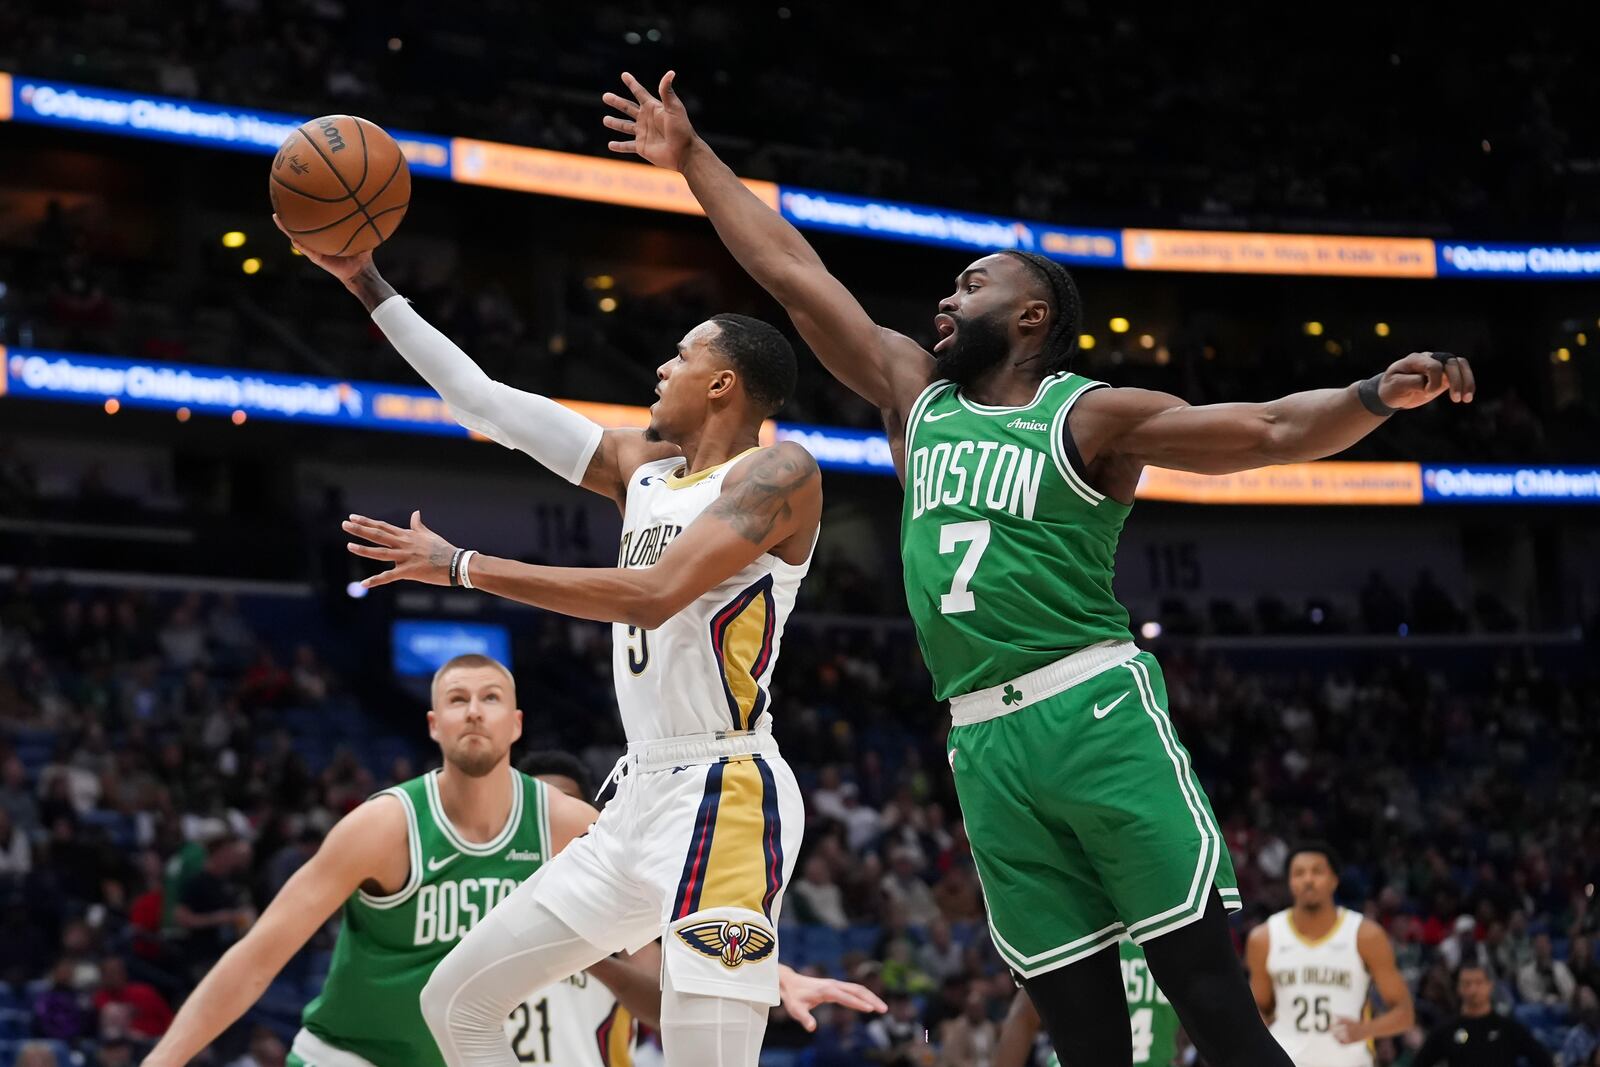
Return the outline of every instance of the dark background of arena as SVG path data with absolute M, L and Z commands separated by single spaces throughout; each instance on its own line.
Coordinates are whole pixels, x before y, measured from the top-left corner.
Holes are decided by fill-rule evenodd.
M 394 126 L 602 155 L 599 95 L 627 68 L 649 81 L 670 64 L 698 123 L 740 173 L 820 188 L 1086 224 L 1569 241 L 1594 240 L 1600 197 L 1595 85 L 1568 24 L 1497 18 L 1495 30 L 1398 6 L 1371 20 L 1257 5 L 1146 11 L 1087 0 L 1012 12 L 940 5 L 461 4 L 246 0 L 180 3 L 86 1 L 0 5 L 0 70 L 298 113 L 354 112 Z M 398 616 L 509 623 L 530 748 L 566 747 L 603 772 L 618 750 L 605 628 L 432 589 L 396 588 L 356 601 L 336 519 L 354 508 L 394 519 L 417 505 L 443 534 L 526 560 L 607 564 L 617 519 L 519 456 L 488 445 L 67 407 L 0 399 L 0 1067 L 30 1043 L 29 1066 L 134 1062 L 195 978 L 226 944 L 183 937 L 170 915 L 214 841 L 238 841 L 219 868 L 243 928 L 332 823 L 368 794 L 429 765 L 422 696 L 390 673 L 389 623 Z M 1595 651 L 1600 619 L 1600 532 L 1586 508 L 1228 509 L 1141 503 L 1121 554 L 1117 586 L 1167 668 L 1174 715 L 1224 825 L 1247 903 L 1237 935 L 1285 902 L 1284 853 L 1300 837 L 1327 837 L 1342 853 L 1340 900 L 1386 926 L 1418 1002 L 1418 1033 L 1380 1044 L 1380 1063 L 1405 1063 L 1425 1029 L 1454 1012 L 1451 968 L 1468 957 L 1491 965 L 1498 1000 L 1553 1046 L 1571 1048 L 1584 990 L 1600 987 L 1590 944 L 1600 930 Z M 997 1020 L 1013 989 L 991 948 L 941 749 L 947 715 L 931 699 L 897 586 L 897 497 L 884 479 L 829 474 L 825 536 L 776 676 L 777 735 L 808 790 L 807 842 L 785 912 L 788 962 L 874 983 L 895 1007 L 883 1021 L 828 1014 L 816 1039 L 776 1017 L 764 1063 L 929 1063 L 969 997 Z M 293 256 L 269 229 L 262 158 L 0 125 L 0 344 L 401 382 L 413 379 L 340 287 Z M 1588 336 L 1600 331 L 1600 297 L 1591 284 L 1127 274 L 1079 271 L 1095 346 L 1078 370 L 1204 402 L 1256 399 L 1367 376 L 1410 349 L 1450 349 L 1475 360 L 1479 402 L 1398 417 L 1347 457 L 1530 464 L 1600 460 L 1600 387 Z M 718 309 L 783 318 L 724 255 L 703 221 L 419 181 L 410 216 L 380 261 L 397 286 L 499 378 L 555 396 L 639 404 L 679 334 Z M 922 338 L 963 253 L 818 237 L 824 256 L 883 322 Z M 331 930 L 296 961 L 212 1060 L 273 1067 L 327 964 Z M 788 419 L 872 427 L 877 416 L 806 360 Z M 218 235 L 243 230 L 262 270 L 246 276 Z M 1104 332 L 1114 314 L 1134 322 L 1122 339 Z

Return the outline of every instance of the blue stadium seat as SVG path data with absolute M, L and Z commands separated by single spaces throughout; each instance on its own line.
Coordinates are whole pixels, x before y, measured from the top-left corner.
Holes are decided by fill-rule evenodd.
M 843 933 L 822 925 L 810 925 L 803 928 L 802 940 L 807 961 L 809 965 L 820 967 L 831 973 L 835 972 L 839 969 L 846 945 Z
M 868 924 L 853 926 L 847 929 L 844 934 L 845 948 L 847 952 L 858 952 L 870 954 L 874 951 L 881 936 L 881 928 L 876 925 Z
M 783 1048 L 762 1049 L 759 1060 L 760 1067 L 799 1067 L 804 1050 Z
M 14 989 L 7 983 L 0 983 L 0 1010 L 23 1010 L 23 1002 Z

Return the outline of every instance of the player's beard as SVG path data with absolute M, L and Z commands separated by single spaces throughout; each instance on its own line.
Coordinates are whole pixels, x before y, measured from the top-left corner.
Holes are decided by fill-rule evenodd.
M 504 758 L 505 752 L 496 752 L 491 745 L 480 745 L 469 746 L 464 738 L 447 757 L 447 760 L 453 768 L 469 777 L 478 778 L 487 776 Z
M 970 386 L 1005 359 L 1010 351 L 1010 343 L 1003 324 L 1004 314 L 997 312 L 968 319 L 958 319 L 956 336 L 950 344 L 935 354 L 936 371 L 940 378 L 954 382 L 962 386 Z

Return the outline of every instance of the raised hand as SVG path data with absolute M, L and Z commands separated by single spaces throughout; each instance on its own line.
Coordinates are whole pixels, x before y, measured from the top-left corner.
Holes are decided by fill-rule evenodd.
M 629 73 L 623 73 L 622 80 L 633 96 L 632 100 L 611 92 L 604 93 L 603 102 L 621 113 L 621 117 L 607 114 L 603 121 L 607 127 L 631 139 L 610 141 L 607 146 L 615 153 L 637 155 L 662 168 L 682 172 L 697 137 L 683 104 L 673 88 L 675 72 L 669 71 L 662 78 L 658 88 L 659 96 L 654 95 Z
M 1446 353 L 1411 353 L 1385 370 L 1379 383 L 1379 398 L 1389 407 L 1403 409 L 1421 407 L 1447 391 L 1454 403 L 1470 403 L 1475 393 L 1475 378 L 1467 359 Z
M 285 235 L 304 258 L 347 284 L 360 273 L 373 267 L 372 251 L 368 250 L 348 256 L 334 256 L 312 251 L 299 244 L 275 212 L 272 217 L 274 223 Z
M 400 580 L 411 580 L 427 584 L 446 586 L 450 584 L 450 561 L 456 549 L 424 525 L 417 510 L 411 516 L 409 529 L 402 529 L 386 522 L 352 514 L 342 525 L 343 531 L 372 544 L 348 543 L 347 548 L 352 554 L 366 558 L 394 562 L 393 567 L 365 579 L 361 585 L 370 588 Z

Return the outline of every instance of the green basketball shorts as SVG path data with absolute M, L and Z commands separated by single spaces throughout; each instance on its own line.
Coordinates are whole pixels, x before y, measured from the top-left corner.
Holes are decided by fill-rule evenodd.
M 1230 912 L 1242 906 L 1231 859 L 1214 815 L 1168 716 L 1165 684 L 1156 659 L 1127 642 L 1092 647 L 1005 684 L 953 699 L 948 756 L 989 913 L 991 933 L 1002 958 L 1024 978 L 1050 971 L 1089 956 L 1127 935 L 1140 944 L 1200 918 L 1213 885 Z

